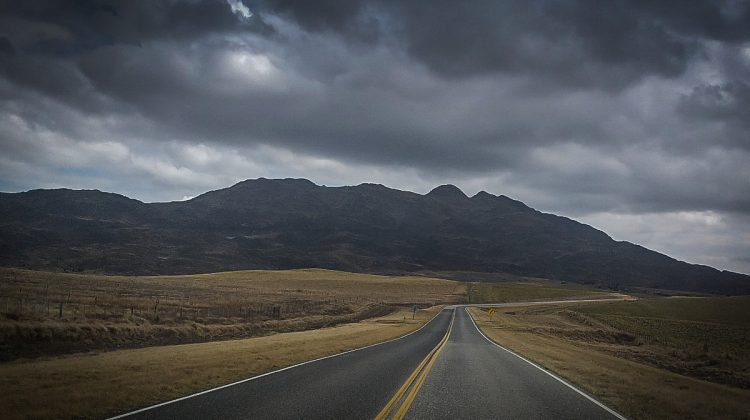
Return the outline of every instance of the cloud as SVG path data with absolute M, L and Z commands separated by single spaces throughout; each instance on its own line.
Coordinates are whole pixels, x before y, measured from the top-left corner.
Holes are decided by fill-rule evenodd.
M 271 29 L 259 18 L 246 21 L 238 19 L 234 13 L 251 13 L 239 0 L 230 4 L 220 1 L 137 0 L 125 2 L 107 0 L 101 1 L 78 1 L 50 0 L 41 2 L 9 2 L 3 5 L 3 14 L 0 18 L 6 37 L 14 47 L 22 52 L 59 56 L 66 56 L 92 50 L 104 46 L 120 44 L 139 45 L 157 40 L 170 40 L 186 42 L 213 34 L 222 33 L 251 32 L 268 33 Z
M 375 182 L 425 193 L 437 184 L 454 183 L 469 193 L 483 190 L 512 196 L 542 210 L 591 219 L 630 238 L 651 240 L 634 227 L 667 220 L 671 226 L 655 244 L 662 250 L 732 268 L 738 259 L 729 246 L 700 245 L 700 237 L 689 250 L 664 239 L 697 223 L 683 214 L 714 214 L 724 222 L 702 228 L 705 234 L 732 240 L 725 232 L 741 229 L 750 210 L 750 4 L 736 1 L 655 2 L 628 0 L 613 2 L 556 1 L 504 2 L 484 1 L 419 3 L 410 1 L 371 0 L 318 2 L 213 0 L 117 2 L 18 2 L 6 5 L 0 21 L 0 187 L 7 191 L 56 186 L 109 189 L 147 200 L 176 200 L 252 177 L 304 177 L 329 185 Z
M 630 214 L 616 213 L 595 213 L 583 217 L 582 221 L 605 229 L 615 240 L 627 240 L 661 252 L 665 252 L 678 259 L 746 273 L 750 272 L 750 261 L 747 257 L 750 253 L 750 221 L 746 215 L 725 215 L 711 211 L 699 211 L 695 212 L 677 212 Z
M 231 11 L 243 19 L 250 19 L 253 15 L 249 8 L 240 0 L 227 0 L 228 4 L 229 4 Z
M 492 73 L 533 74 L 575 85 L 593 85 L 606 88 L 619 88 L 646 75 L 676 76 L 684 71 L 693 57 L 700 52 L 701 40 L 718 40 L 732 42 L 747 40 L 750 35 L 750 8 L 745 2 L 703 0 L 692 2 L 688 8 L 680 2 L 621 1 L 613 3 L 578 1 L 557 2 L 544 0 L 514 3 L 479 0 L 461 2 L 438 0 L 425 7 L 423 3 L 414 1 L 395 1 L 347 2 L 346 7 L 320 7 L 303 2 L 269 1 L 264 3 L 270 13 L 282 13 L 310 31 L 337 31 L 355 37 L 363 25 L 357 24 L 377 13 L 379 24 L 370 26 L 378 29 L 377 35 L 382 38 L 397 37 L 394 41 L 404 46 L 407 52 L 436 72 L 447 77 L 462 77 Z
M 741 134 L 747 134 L 750 129 L 750 84 L 743 81 L 731 81 L 720 84 L 705 84 L 694 87 L 690 93 L 684 96 L 679 108 L 687 117 L 727 124 L 741 130 Z

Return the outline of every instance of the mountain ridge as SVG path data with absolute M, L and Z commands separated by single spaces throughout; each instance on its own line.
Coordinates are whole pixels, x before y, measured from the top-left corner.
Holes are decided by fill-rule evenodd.
M 625 241 L 615 241 L 603 231 L 569 218 L 538 211 L 517 200 L 481 191 L 470 198 L 454 185 L 440 185 L 425 195 L 368 183 L 355 186 L 325 187 L 302 178 L 272 179 L 261 178 L 239 182 L 229 187 L 210 191 L 184 201 L 145 203 L 119 194 L 90 190 L 34 190 L 18 193 L 0 193 L 0 265 L 37 269 L 100 272 L 114 274 L 177 274 L 240 269 L 262 269 L 315 267 L 367 272 L 473 271 L 539 277 L 619 288 L 641 287 L 729 294 L 750 293 L 750 276 L 683 262 Z

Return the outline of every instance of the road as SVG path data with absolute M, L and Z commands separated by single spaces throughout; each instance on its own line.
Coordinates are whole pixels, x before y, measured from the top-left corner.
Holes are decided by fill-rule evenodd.
M 510 352 L 492 343 L 481 334 L 463 307 L 456 309 L 455 321 L 448 341 L 435 363 L 406 415 L 407 419 L 460 418 L 473 419 L 593 419 L 616 418 L 614 414 L 559 380 Z
M 263 419 L 267 418 L 314 419 L 353 419 L 394 418 L 425 419 L 455 418 L 478 419 L 539 419 L 548 418 L 594 419 L 617 418 L 616 414 L 584 394 L 521 358 L 489 341 L 477 329 L 464 307 L 458 306 L 443 311 L 422 329 L 403 338 L 250 379 L 240 383 L 124 415 L 127 419 Z
M 452 317 L 452 310 L 444 310 L 423 328 L 404 338 L 337 356 L 316 361 L 220 389 L 124 416 L 129 419 L 359 419 L 373 419 L 411 373 L 444 336 Z

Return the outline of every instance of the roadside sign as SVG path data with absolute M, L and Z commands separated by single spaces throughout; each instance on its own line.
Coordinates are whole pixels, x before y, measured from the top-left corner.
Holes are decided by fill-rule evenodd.
M 490 319 L 491 320 L 495 314 L 496 313 L 496 309 L 494 308 L 490 308 L 488 311 L 488 315 Z

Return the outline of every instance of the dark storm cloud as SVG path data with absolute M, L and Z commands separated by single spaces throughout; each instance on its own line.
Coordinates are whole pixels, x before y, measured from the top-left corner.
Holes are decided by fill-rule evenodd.
M 750 8 L 746 2 L 705 0 L 691 1 L 548 1 L 504 2 L 484 0 L 464 1 L 438 0 L 429 2 L 372 0 L 366 8 L 361 1 L 345 2 L 345 7 L 333 8 L 329 2 L 321 8 L 310 2 L 268 1 L 264 6 L 294 18 L 300 25 L 312 31 L 329 30 L 349 33 L 358 31 L 361 25 L 356 24 L 368 13 L 381 12 L 390 24 L 380 26 L 382 37 L 387 38 L 395 33 L 398 43 L 404 44 L 407 51 L 439 74 L 450 77 L 464 77 L 498 72 L 515 73 L 537 73 L 561 82 L 596 86 L 604 88 L 618 88 L 648 74 L 675 76 L 683 72 L 693 55 L 700 52 L 697 40 L 706 39 L 735 42 L 747 40 L 750 35 Z
M 3 55 L 14 55 L 15 53 L 15 49 L 8 39 L 5 37 L 0 37 L 0 54 Z
M 318 154 L 332 153 L 355 160 L 482 172 L 499 166 L 511 171 L 523 161 L 529 147 L 568 141 L 580 143 L 623 142 L 601 127 L 601 115 L 591 99 L 572 101 L 581 111 L 562 109 L 558 103 L 571 101 L 569 93 L 586 89 L 581 86 L 617 88 L 652 74 L 673 77 L 682 73 L 700 38 L 739 40 L 746 34 L 741 24 L 748 16 L 747 6 L 732 10 L 718 2 L 693 2 L 690 7 L 653 6 L 650 2 L 431 2 L 426 6 L 420 2 L 360 1 L 292 2 L 278 0 L 253 4 L 253 20 L 240 20 L 224 1 L 96 2 L 20 2 L 5 7 L 4 19 L 23 29 L 13 33 L 22 53 L 4 60 L 0 68 L 7 79 L 88 113 L 138 113 L 162 124 L 161 130 L 171 138 L 246 143 L 262 139 Z M 274 55 L 278 71 L 300 76 L 279 89 L 250 89 L 238 95 L 216 88 L 218 67 L 226 52 L 238 50 Z M 506 81 L 493 79 L 492 73 L 526 80 L 516 93 L 495 89 Z M 400 54 L 400 48 L 448 81 L 433 80 Z M 364 31 L 375 35 L 380 43 L 350 45 L 347 35 Z M 316 37 L 290 33 L 286 21 L 265 22 L 274 16 L 289 20 Z M 245 33 L 261 34 L 241 44 L 215 35 L 235 36 Z M 318 90 L 305 88 L 309 82 L 323 84 Z
M 191 1 L 165 0 L 143 1 L 83 0 L 77 1 L 53 0 L 9 1 L 0 3 L 0 15 L 6 37 L 10 37 L 17 48 L 27 52 L 57 55 L 69 55 L 103 46 L 124 43 L 137 45 L 157 39 L 194 39 L 212 33 L 224 31 L 257 31 L 266 33 L 271 29 L 259 19 L 244 23 L 235 15 L 224 1 Z
M 361 0 L 342 1 L 338 0 L 326 0 L 311 2 L 288 0 L 266 0 L 261 3 L 261 11 L 265 9 L 291 18 L 307 29 L 316 31 L 327 30 L 342 32 L 352 32 L 357 31 L 355 24 L 359 22 L 364 8 L 365 1 Z
M 0 65 L 0 74 L 18 85 L 32 89 L 90 112 L 103 111 L 102 99 L 92 88 L 93 80 L 87 80 L 78 67 L 76 60 L 97 49 L 120 45 L 138 46 L 160 40 L 184 43 L 219 33 L 233 33 L 252 32 L 268 34 L 273 30 L 259 18 L 247 21 L 238 18 L 224 1 L 187 1 L 167 0 L 145 1 L 96 1 L 35 0 L 22 2 L 4 1 L 0 2 L 0 54 L 4 55 Z M 139 54 L 133 49 L 133 57 Z
M 241 178 L 264 176 L 301 176 L 335 185 L 371 181 L 424 192 L 437 183 L 454 182 L 471 192 L 483 190 L 511 195 L 543 209 L 574 215 L 604 214 L 596 223 L 620 215 L 656 214 L 642 223 L 673 215 L 671 233 L 695 220 L 707 220 L 705 238 L 716 232 L 713 219 L 725 220 L 720 235 L 729 236 L 750 211 L 750 1 L 712 1 L 432 1 L 360 0 L 344 1 L 234 0 L 74 1 L 0 1 L 0 187 L 15 189 L 55 185 L 105 187 L 151 199 L 174 199 L 223 186 Z M 736 249 L 750 249 L 735 238 Z
M 619 86 L 647 73 L 674 75 L 682 72 L 690 51 L 689 43 L 679 42 L 657 23 L 648 21 L 635 31 L 637 18 L 628 7 L 618 7 L 616 3 L 598 2 L 591 8 L 576 2 L 540 3 L 472 2 L 470 7 L 463 7 L 459 3 L 446 1 L 421 13 L 419 6 L 408 7 L 407 16 L 411 17 L 403 26 L 410 52 L 440 74 L 456 77 L 499 72 L 528 74 L 533 73 L 576 84 L 594 84 L 602 87 Z M 442 28 L 438 32 L 430 28 Z
M 708 84 L 695 87 L 690 94 L 685 96 L 679 108 L 689 117 L 712 121 L 722 121 L 742 126 L 746 129 L 750 129 L 750 84 L 743 81 L 735 81 L 722 84 Z M 750 138 L 745 136 L 743 143 L 745 147 L 750 148 Z M 742 134 L 748 134 L 747 130 Z

